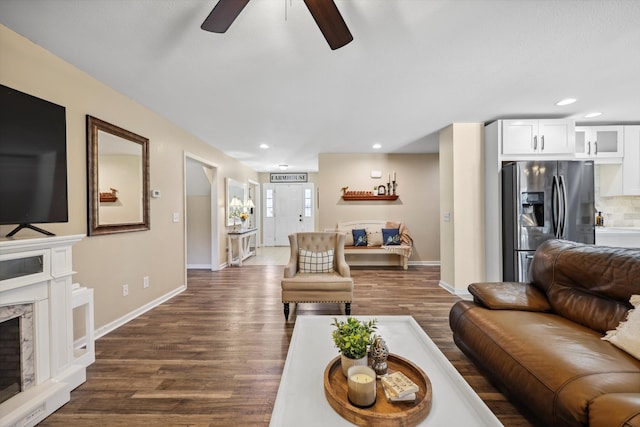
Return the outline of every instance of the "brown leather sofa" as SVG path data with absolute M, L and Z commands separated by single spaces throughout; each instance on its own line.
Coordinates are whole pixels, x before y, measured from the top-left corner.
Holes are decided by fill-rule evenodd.
M 468 287 L 475 301 L 460 301 L 451 308 L 449 319 L 455 343 L 509 398 L 524 407 L 545 426 L 640 426 L 640 361 L 602 338 L 608 330 L 616 329 L 632 307 L 629 301 L 632 294 L 640 294 L 640 250 L 634 250 L 593 246 L 552 239 L 541 245 L 535 253 L 530 270 L 530 283 L 475 283 Z

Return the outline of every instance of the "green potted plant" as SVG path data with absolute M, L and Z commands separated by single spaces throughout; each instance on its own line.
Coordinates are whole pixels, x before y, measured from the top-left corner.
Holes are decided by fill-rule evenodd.
M 339 350 L 341 354 L 341 365 L 344 375 L 347 376 L 347 371 L 350 366 L 368 364 L 368 348 L 372 343 L 375 337 L 373 333 L 377 328 L 376 324 L 378 320 L 374 319 L 365 322 L 349 316 L 345 321 L 338 321 L 335 317 L 332 325 L 337 328 L 332 332 L 332 338 L 335 345 Z

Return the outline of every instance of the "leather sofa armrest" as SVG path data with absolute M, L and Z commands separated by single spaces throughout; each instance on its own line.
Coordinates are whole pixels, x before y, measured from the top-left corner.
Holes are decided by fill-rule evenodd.
M 640 393 L 608 393 L 595 398 L 589 405 L 589 427 L 635 427 L 640 426 Z
M 474 301 L 490 309 L 516 310 L 529 311 L 537 311 L 544 312 L 551 311 L 551 307 L 544 293 L 529 283 L 513 282 L 483 282 L 470 284 L 468 287 L 469 292 L 473 295 Z

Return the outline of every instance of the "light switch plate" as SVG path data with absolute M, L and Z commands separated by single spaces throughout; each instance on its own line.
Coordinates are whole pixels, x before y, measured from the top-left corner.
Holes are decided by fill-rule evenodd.
M 178 223 L 180 219 L 180 217 L 179 212 L 174 212 L 173 214 L 173 218 L 172 218 L 174 223 Z

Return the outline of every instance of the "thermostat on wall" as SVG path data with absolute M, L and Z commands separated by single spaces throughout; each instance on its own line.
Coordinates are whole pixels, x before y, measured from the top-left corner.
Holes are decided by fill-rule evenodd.
M 155 198 L 159 198 L 161 195 L 161 194 L 160 190 L 152 190 L 151 193 L 151 197 Z
M 380 171 L 371 171 L 371 175 L 370 173 L 371 178 L 381 178 L 382 176 L 382 172 Z

